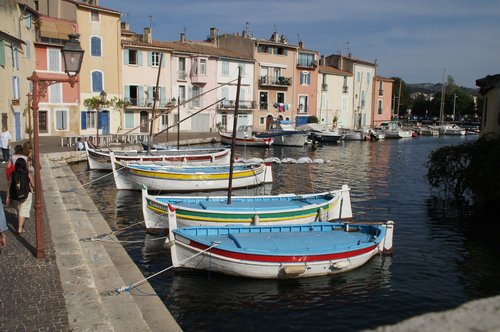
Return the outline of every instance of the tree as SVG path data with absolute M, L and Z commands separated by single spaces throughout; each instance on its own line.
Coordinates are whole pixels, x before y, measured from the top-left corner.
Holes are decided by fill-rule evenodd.
M 412 107 L 411 90 L 407 84 L 401 78 L 397 77 L 391 77 L 394 81 L 392 86 L 393 106 L 394 113 L 398 113 L 398 101 L 399 103 L 399 114 L 397 115 L 402 115 L 406 114 L 406 110 Z M 401 85 L 401 90 L 400 88 Z

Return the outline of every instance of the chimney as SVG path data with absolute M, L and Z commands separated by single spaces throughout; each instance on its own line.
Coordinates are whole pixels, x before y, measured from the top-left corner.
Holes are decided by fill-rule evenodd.
M 129 31 L 129 23 L 127 22 L 122 21 L 121 23 L 120 21 L 121 30 Z
M 210 29 L 210 40 L 217 48 L 218 46 L 218 29 L 214 27 L 213 27 L 211 28 Z
M 151 28 L 144 28 L 143 39 L 143 41 L 148 43 L 152 43 L 152 37 Z
M 278 32 L 276 31 L 274 32 L 273 33 L 271 37 L 271 41 L 278 42 L 279 38 Z
M 180 33 L 180 42 L 185 42 L 186 40 L 185 33 Z
M 303 42 L 301 41 L 299 41 L 299 45 L 298 43 L 299 49 L 303 49 Z

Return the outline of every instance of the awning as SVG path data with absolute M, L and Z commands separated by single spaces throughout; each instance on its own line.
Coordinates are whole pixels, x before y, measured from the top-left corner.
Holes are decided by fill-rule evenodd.
M 43 20 L 41 23 L 40 30 L 41 36 L 44 37 L 61 39 L 65 40 L 68 39 L 68 34 L 71 34 L 75 32 L 73 28 L 73 24 L 69 22 L 63 22 L 47 21 Z

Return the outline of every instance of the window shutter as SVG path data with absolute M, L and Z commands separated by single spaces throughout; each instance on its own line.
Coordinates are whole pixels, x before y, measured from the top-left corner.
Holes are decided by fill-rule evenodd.
M 12 78 L 12 93 L 13 99 L 17 99 L 16 96 L 16 78 L 14 75 Z
M 143 52 L 141 51 L 137 51 L 137 55 L 138 65 L 141 66 L 143 65 Z
M 129 85 L 125 85 L 124 88 L 124 97 L 126 101 L 130 101 L 130 87 Z
M 144 105 L 144 90 L 143 86 L 139 86 L 138 88 L 139 92 L 138 99 L 138 105 L 140 106 Z
M 86 121 L 86 117 L 87 113 L 86 111 L 82 111 L 81 114 L 81 129 L 83 130 L 87 129 Z
M 152 65 L 152 52 L 148 51 L 147 54 L 147 63 L 150 68 Z
M 129 64 L 129 49 L 124 49 L 124 64 L 127 65 Z
M 103 91 L 103 86 L 102 73 L 98 71 L 94 71 L 93 73 L 92 71 L 92 92 L 96 92 L 101 93 L 99 92 Z
M 147 90 L 148 94 L 148 98 L 147 102 L 152 104 L 154 100 L 154 90 L 152 86 L 148 86 Z
M 167 104 L 166 103 L 166 92 L 165 87 L 160 87 L 160 92 L 159 101 L 161 105 Z
M 64 129 L 62 123 L 62 111 L 58 110 L 57 112 L 56 110 L 56 129 L 59 130 Z
M 5 65 L 5 45 L 4 40 L 0 40 L 0 65 Z

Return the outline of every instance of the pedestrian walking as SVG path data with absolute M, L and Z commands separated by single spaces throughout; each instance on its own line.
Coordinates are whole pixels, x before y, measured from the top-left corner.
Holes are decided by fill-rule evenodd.
M 3 159 L 2 163 L 7 163 L 9 159 L 10 142 L 12 138 L 10 133 L 6 125 L 5 124 L 2 128 L 2 132 L 0 134 L 0 148 L 2 149 L 2 153 Z
M 9 206 L 12 200 L 16 202 L 15 206 L 18 216 L 18 234 L 21 235 L 24 231 L 24 227 L 25 219 L 30 217 L 32 205 L 32 192 L 34 188 L 34 180 L 32 175 L 28 168 L 26 160 L 23 158 L 17 158 L 15 165 L 15 169 L 10 178 L 8 186 L 6 201 L 6 205 Z

